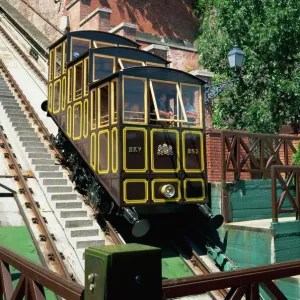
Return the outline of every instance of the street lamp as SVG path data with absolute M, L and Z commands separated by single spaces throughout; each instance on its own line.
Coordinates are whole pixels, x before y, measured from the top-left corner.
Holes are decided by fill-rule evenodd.
M 245 54 L 236 44 L 233 49 L 229 52 L 227 56 L 228 58 L 229 67 L 234 70 L 234 73 L 233 80 L 220 83 L 216 84 L 207 84 L 204 86 L 205 90 L 205 104 L 207 104 L 214 98 L 223 91 L 226 87 L 231 86 L 238 80 L 238 70 L 239 70 L 243 67 L 245 56 Z

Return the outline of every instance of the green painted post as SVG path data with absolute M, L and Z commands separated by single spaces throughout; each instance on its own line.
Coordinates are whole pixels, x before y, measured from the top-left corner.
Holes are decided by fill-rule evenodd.
M 85 300 L 114 300 L 119 299 L 142 300 L 157 300 L 162 298 L 161 249 L 144 245 L 136 244 L 127 244 L 125 245 L 114 245 L 88 248 L 85 252 Z

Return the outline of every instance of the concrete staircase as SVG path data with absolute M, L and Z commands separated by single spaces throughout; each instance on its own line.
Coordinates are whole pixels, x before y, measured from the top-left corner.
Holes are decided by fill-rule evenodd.
M 92 246 L 97 246 L 105 244 L 104 234 L 100 229 L 93 216 L 93 212 L 89 206 L 85 205 L 79 195 L 75 192 L 72 184 L 67 175 L 57 163 L 35 130 L 32 123 L 28 120 L 25 112 L 10 90 L 0 75 L 0 102 L 11 124 L 15 131 L 26 157 L 39 183 L 47 198 L 48 202 L 61 226 L 63 227 L 70 242 L 73 246 L 83 266 L 84 252 L 85 248 Z

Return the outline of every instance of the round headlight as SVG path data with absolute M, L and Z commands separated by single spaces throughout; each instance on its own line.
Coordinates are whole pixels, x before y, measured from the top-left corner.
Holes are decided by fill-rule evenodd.
M 175 194 L 175 190 L 174 186 L 173 186 L 169 184 L 162 186 L 161 190 L 161 194 L 162 193 L 164 197 L 168 198 L 172 198 Z

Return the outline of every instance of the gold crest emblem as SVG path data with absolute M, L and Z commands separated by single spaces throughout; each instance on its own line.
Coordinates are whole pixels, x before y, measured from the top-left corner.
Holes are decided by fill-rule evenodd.
M 171 150 L 173 150 L 172 146 L 168 146 L 165 142 L 163 145 L 159 145 L 158 147 L 157 154 L 160 155 L 173 155 L 173 151 Z

